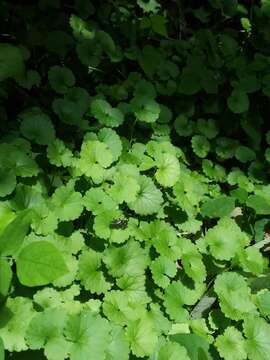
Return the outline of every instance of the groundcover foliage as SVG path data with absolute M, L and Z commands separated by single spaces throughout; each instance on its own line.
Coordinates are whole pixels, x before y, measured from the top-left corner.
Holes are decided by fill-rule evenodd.
M 270 280 L 269 263 L 270 187 L 269 183 L 270 137 L 268 126 L 270 87 L 270 6 L 269 0 L 253 1 L 221 0 L 195 1 L 119 0 L 103 2 L 46 0 L 21 2 L 17 1 L 1 3 L 0 68 L 0 108 L 1 130 L 0 157 L 0 359 L 6 359 L 92 360 L 120 360 L 141 358 L 155 360 L 207 360 L 214 359 L 237 360 L 270 360 Z

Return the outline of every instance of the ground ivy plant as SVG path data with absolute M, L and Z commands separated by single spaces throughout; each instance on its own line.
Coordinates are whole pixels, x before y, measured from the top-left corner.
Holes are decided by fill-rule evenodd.
M 269 183 L 270 133 L 268 122 L 270 89 L 270 20 L 270 5 L 268 0 L 247 3 L 240 0 L 208 0 L 201 4 L 196 1 L 118 0 L 97 4 L 87 0 L 61 1 L 57 0 L 2 2 L 0 18 L 0 117 L 1 121 L 0 162 L 0 359 L 97 360 L 149 359 L 154 360 L 268 360 L 270 351 L 270 272 L 269 268 L 270 218 L 270 187 Z

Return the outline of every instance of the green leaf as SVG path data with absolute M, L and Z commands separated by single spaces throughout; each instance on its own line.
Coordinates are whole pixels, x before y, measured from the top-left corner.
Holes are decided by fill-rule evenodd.
M 264 289 L 260 291 L 256 294 L 256 296 L 255 303 L 259 310 L 262 315 L 262 316 L 267 317 L 270 319 L 270 292 L 268 289 Z
M 169 314 L 170 318 L 178 322 L 182 322 L 187 320 L 189 316 L 188 311 L 182 306 L 187 305 L 194 305 L 200 298 L 203 294 L 205 288 L 204 284 L 196 283 L 194 290 L 187 287 L 180 281 L 173 281 L 165 290 L 164 305 L 167 313 Z
M 183 346 L 182 346 L 176 342 L 168 342 L 164 344 L 166 345 L 161 346 L 158 353 L 157 360 L 168 360 L 166 359 L 175 360 L 180 360 L 178 359 L 185 360 L 190 360 L 190 358 L 188 355 L 186 348 Z
M 101 183 L 105 175 L 105 169 L 111 165 L 113 161 L 113 156 L 112 152 L 108 146 L 108 145 L 102 142 L 95 140 L 94 141 L 90 140 L 87 140 L 83 142 L 80 153 L 80 158 L 76 168 L 80 171 L 80 175 L 84 175 L 92 178 L 95 183 Z
M 236 147 L 235 157 L 240 161 L 244 163 L 255 160 L 256 159 L 256 155 L 254 151 L 251 149 L 245 146 L 241 146 L 243 145 Z
M 39 73 L 35 70 L 28 70 L 27 72 L 16 78 L 16 82 L 21 86 L 29 90 L 33 87 L 39 87 L 41 83 L 41 77 Z
M 244 333 L 247 339 L 246 342 L 246 349 L 248 356 L 249 360 L 268 360 L 270 349 L 270 338 L 269 340 L 270 325 L 262 318 L 257 317 L 253 316 L 248 316 L 244 321 L 243 330 L 244 328 Z
M 126 329 L 126 335 L 129 342 L 133 354 L 138 357 L 142 357 L 151 355 L 158 341 L 158 335 L 154 328 L 153 323 L 148 317 L 142 317 L 144 318 L 129 323 Z
M 25 334 L 28 326 L 32 318 L 35 314 L 33 307 L 33 302 L 29 298 L 25 297 L 18 296 L 13 298 L 9 297 L 7 301 L 3 307 L 1 307 L 1 318 L 0 337 L 3 341 L 5 349 L 10 352 L 17 352 L 24 351 L 28 349 L 25 339 Z
M 0 258 L 0 304 L 4 298 L 8 295 L 11 282 L 12 278 L 12 273 L 10 265 L 7 259 L 3 258 Z
M 229 138 L 223 137 L 219 137 L 216 141 L 216 152 L 219 157 L 223 159 L 227 159 L 231 158 L 235 155 L 235 151 L 238 144 L 235 140 Z
M 206 269 L 204 264 L 202 260 L 202 256 L 201 255 L 197 249 L 197 247 L 189 242 L 183 240 L 181 241 L 182 249 L 182 254 L 181 261 L 186 274 L 196 282 L 198 282 L 202 283 L 205 281 L 206 277 Z
M 2 338 L 0 338 L 0 360 L 5 360 L 5 355 L 4 346 Z
M 172 119 L 173 115 L 171 110 L 166 106 L 162 104 L 160 104 L 160 107 L 161 109 L 159 117 L 157 121 L 159 122 L 157 123 L 162 123 L 162 124 L 166 123 L 170 123 Z
M 93 40 L 82 40 L 77 44 L 76 49 L 76 50 L 78 57 L 82 64 L 88 67 L 88 71 L 91 70 L 96 70 L 98 71 L 97 67 L 100 65 L 102 53 L 102 49 L 101 46 L 96 46 L 96 44 L 95 39 Z
M 242 91 L 246 93 L 251 93 L 255 92 L 259 90 L 261 86 L 260 81 L 254 74 L 247 74 L 237 82 L 232 81 L 233 86 L 235 87 L 236 91 Z
M 112 200 L 110 196 L 105 193 L 104 190 L 99 187 L 97 188 L 92 188 L 88 190 L 85 194 L 83 201 L 85 206 L 87 210 L 91 211 L 96 215 L 105 211 L 106 210 L 110 210 L 117 209 L 117 204 Z
M 225 217 L 220 219 L 217 225 L 207 231 L 205 239 L 210 248 L 210 251 L 214 258 L 221 260 L 229 260 L 233 258 L 241 249 L 248 245 L 250 240 L 247 235 L 243 232 L 241 230 L 235 222 L 234 220 Z
M 6 255 L 11 256 L 15 254 L 19 250 L 23 243 L 24 239 L 27 234 L 29 230 L 33 214 L 32 210 L 25 210 L 20 213 L 15 219 L 8 224 L 0 236 L 0 255 Z
M 122 327 L 116 325 L 112 325 L 111 335 L 111 339 L 106 353 L 106 360 L 128 360 L 129 358 L 129 345 Z
M 0 197 L 4 197 L 12 193 L 16 187 L 17 182 L 16 179 L 16 175 L 13 169 L 5 169 L 7 168 L 0 167 Z
M 207 200 L 202 204 L 201 211 L 202 215 L 211 218 L 217 218 L 221 217 L 228 216 L 231 214 L 235 207 L 235 200 L 233 197 L 229 197 L 225 195 L 221 195 L 216 198 Z
M 91 104 L 91 114 L 103 125 L 110 127 L 117 127 L 121 125 L 124 121 L 124 116 L 121 110 L 112 107 L 106 100 L 100 99 L 95 99 Z
M 16 216 L 14 212 L 7 203 L 2 201 L 1 203 L 0 201 L 0 237 L 1 239 L 1 234 L 2 232 L 6 227 Z
M 60 120 L 67 124 L 74 125 L 80 127 L 86 127 L 86 120 L 82 119 L 83 115 L 85 114 L 89 107 L 90 98 L 88 92 L 83 88 L 77 87 L 73 87 L 68 89 L 66 93 L 64 94 L 64 98 L 56 99 L 53 102 L 53 109 L 55 113 L 59 116 Z
M 66 318 L 66 314 L 63 309 L 49 308 L 42 312 L 37 313 L 32 319 L 27 329 L 25 338 L 29 348 L 33 350 L 44 349 L 44 353 L 47 359 L 61 360 L 67 357 L 69 345 L 65 339 L 63 335 L 63 330 Z
M 126 240 L 129 236 L 129 232 L 125 229 L 112 229 L 111 226 L 111 222 L 115 219 L 123 218 L 122 217 L 122 213 L 117 209 L 113 209 L 109 210 L 106 210 L 102 212 L 99 212 L 97 216 L 95 217 L 94 222 L 93 228 L 97 236 L 104 239 L 109 239 L 115 232 L 119 237 L 118 241 L 122 242 Z
M 191 360 L 212 360 L 212 357 L 209 352 L 209 343 L 203 338 L 195 334 L 176 334 L 178 335 L 169 336 L 171 340 L 178 343 L 186 348 L 189 356 Z
M 91 211 L 96 215 L 105 211 L 106 210 L 112 210 L 117 209 L 117 204 L 112 200 L 110 196 L 105 193 L 104 190 L 99 187 L 97 188 L 92 187 L 85 193 L 83 201 L 84 205 L 85 206 L 87 210 Z
M 266 258 L 264 258 L 259 250 L 253 246 L 250 246 L 240 252 L 238 255 L 239 262 L 244 271 L 249 272 L 255 275 L 259 275 L 263 273 L 264 269 L 267 267 L 267 263 Z
M 175 261 L 181 257 L 182 253 L 182 239 L 177 237 L 177 233 L 173 227 L 164 221 L 155 220 L 157 221 L 152 222 L 148 225 L 144 223 L 140 227 L 144 235 L 146 231 L 145 237 L 150 241 L 151 241 L 156 250 L 159 254 L 168 258 Z M 138 240 L 144 240 L 144 238 L 140 239 Z
M 152 260 L 150 267 L 152 274 L 153 279 L 156 284 L 161 287 L 165 289 L 170 283 L 170 278 L 174 278 L 177 272 L 177 268 L 175 262 L 165 257 L 160 256 L 153 261 Z
M 215 138 L 219 131 L 216 123 L 215 120 L 211 119 L 206 120 L 204 119 L 199 119 L 197 122 L 197 129 L 200 133 L 206 137 L 206 138 L 211 139 Z
M 75 360 L 88 360 L 92 358 L 96 360 L 104 360 L 108 344 L 111 338 L 110 331 L 110 326 L 107 320 L 99 316 L 94 314 L 89 310 L 85 310 L 77 314 L 71 314 L 68 319 L 65 326 L 64 333 L 65 337 L 70 345 L 68 350 L 70 359 Z
M 140 215 L 147 215 L 157 213 L 160 209 L 163 201 L 162 194 L 156 187 L 153 181 L 149 178 L 143 175 L 138 178 L 138 182 L 140 187 L 140 189 L 136 196 L 136 200 L 128 203 L 129 208 L 133 210 Z
M 263 241 L 265 237 L 265 227 L 269 222 L 270 221 L 266 218 L 262 218 L 262 219 L 256 221 L 254 225 L 255 238 L 255 242 L 257 243 Z
M 54 141 L 50 142 L 50 143 L 47 148 L 47 156 L 51 164 L 52 164 L 59 167 L 61 166 L 66 167 L 71 166 L 73 162 L 73 155 L 71 150 L 66 147 L 64 142 L 63 141 L 59 139 L 55 139 Z
M 250 281 L 250 286 L 252 290 L 252 292 L 256 292 L 265 289 L 269 289 L 270 291 L 270 273 L 268 269 L 266 272 L 265 270 L 265 274 L 259 276 L 252 279 L 252 281 Z
M 187 66 L 183 68 L 181 79 L 179 86 L 179 92 L 186 95 L 193 95 L 197 93 L 201 90 L 201 76 L 198 72 L 197 66 L 198 68 L 201 64 L 202 63 L 196 64 L 195 62 L 197 60 L 195 57 L 194 60 L 194 65 Z
M 194 135 L 191 140 L 192 148 L 195 154 L 201 158 L 202 158 L 206 157 L 210 150 L 210 144 L 208 140 L 205 136 L 201 135 Z
M 40 108 L 34 107 L 23 111 L 19 116 L 22 120 L 20 127 L 21 132 L 27 139 L 32 140 L 41 145 L 47 145 L 54 140 L 55 136 L 55 131 L 52 123 L 48 115 L 42 112 Z
M 227 102 L 228 106 L 233 113 L 243 113 L 249 110 L 249 99 L 248 95 L 244 92 L 240 90 L 233 90 L 230 96 L 227 100 Z
M 270 147 L 268 147 L 265 151 L 265 157 L 268 162 L 270 162 Z
M 152 83 L 143 79 L 142 79 L 136 83 L 134 91 L 134 97 L 148 97 L 154 99 L 156 96 L 156 90 Z
M 127 175 L 123 175 L 119 173 L 115 175 L 113 179 L 114 183 L 113 184 L 108 191 L 109 194 L 114 201 L 118 204 L 120 204 L 124 202 L 131 202 L 136 200 L 137 193 L 139 192 L 140 188 L 140 187 L 136 179 L 132 177 Z
M 142 305 L 147 303 L 150 299 L 146 292 L 145 281 L 146 283 L 146 278 L 144 274 L 142 275 L 136 276 L 138 275 L 132 275 L 126 274 L 120 278 L 119 277 L 116 281 L 117 285 L 122 291 L 122 293 L 126 298 L 129 303 L 136 302 L 140 303 L 142 308 Z M 160 312 L 159 313 L 162 317 L 165 323 L 164 326 L 166 326 L 167 321 Z M 155 316 L 154 313 L 153 316 Z
M 184 115 L 179 115 L 176 119 L 174 123 L 174 127 L 178 135 L 186 137 L 192 135 L 195 130 L 195 122 L 189 119 Z
M 125 325 L 131 321 L 129 320 L 136 320 L 141 318 L 145 313 L 145 301 L 138 301 L 138 298 L 132 300 L 128 297 L 126 292 L 117 290 L 112 290 L 105 294 L 103 305 L 103 311 L 106 317 L 112 322 L 119 325 Z
M 46 241 L 36 241 L 24 247 L 21 251 L 17 257 L 16 261 L 17 269 L 17 273 L 19 280 L 23 285 L 32 287 L 35 286 L 39 286 L 48 284 L 60 277 L 66 274 L 68 270 L 60 252 L 55 246 L 50 243 Z
M 158 11 L 160 7 L 160 4 L 155 0 L 137 0 L 137 4 L 142 8 L 144 12 L 152 12 L 154 13 Z
M 75 191 L 72 182 L 71 182 L 66 185 L 57 188 L 52 196 L 51 200 L 51 204 L 56 214 L 57 218 L 61 221 L 66 221 L 73 220 L 79 217 L 83 210 L 83 206 L 82 195 L 78 192 Z
M 78 284 L 73 284 L 72 286 L 61 291 L 54 289 L 51 287 L 45 287 L 35 293 L 33 297 L 34 302 L 39 306 L 40 306 L 39 310 L 43 310 L 57 308 L 63 310 L 68 314 L 72 309 L 73 306 L 73 310 L 78 311 L 81 309 L 81 306 L 73 299 L 80 294 L 80 288 Z M 89 303 L 88 303 L 91 309 L 92 309 L 91 303 L 97 305 L 98 301 L 94 301 Z
M 122 57 L 120 50 L 117 48 L 115 44 L 113 39 L 109 33 L 101 30 L 97 30 L 95 33 L 95 39 L 99 44 L 102 48 L 103 51 L 110 57 L 112 62 L 118 62 Z
M 149 123 L 153 123 L 159 118 L 160 112 L 161 110 L 159 105 L 155 100 L 145 96 L 138 96 L 134 98 L 131 101 L 130 105 L 133 112 L 137 119 L 143 122 Z
M 219 274 L 215 280 L 214 289 L 219 299 L 219 304 L 223 313 L 224 313 L 226 317 L 236 320 L 244 319 L 247 314 L 252 313 L 256 313 L 256 308 L 252 300 L 251 294 L 251 290 L 248 286 L 245 278 L 235 272 L 224 272 L 223 274 Z
M 159 35 L 167 37 L 168 36 L 167 32 L 166 23 L 167 21 L 165 17 L 157 14 L 155 14 L 150 17 L 152 29 L 155 33 L 159 34 Z
M 0 43 L 0 81 L 2 81 L 9 78 L 15 78 L 21 75 L 24 71 L 24 61 L 22 52 L 19 47 L 4 43 Z
M 222 54 L 228 59 L 228 58 L 230 59 L 234 56 L 235 56 L 239 46 L 238 42 L 231 36 L 227 35 L 229 34 L 222 33 L 220 36 L 220 46 Z M 217 0 L 209 0 L 212 2 L 216 1 Z M 220 2 L 219 0 L 217 1 L 219 2 Z
M 55 92 L 62 94 L 66 93 L 69 87 L 71 87 L 75 85 L 75 78 L 72 72 L 69 68 L 65 67 L 57 66 L 53 66 L 49 69 L 48 74 L 48 79 L 51 86 Z
M 248 192 L 252 192 L 254 190 L 254 186 L 252 182 L 251 183 L 252 179 L 248 178 L 244 173 L 244 172 L 237 168 L 236 168 L 230 172 L 227 177 L 227 180 L 230 185 L 238 185 L 242 192 L 244 189 L 246 192 L 245 196 L 245 200 L 247 199 L 248 193 Z
M 253 181 L 255 182 L 260 181 L 258 182 L 267 180 L 266 179 L 265 172 L 265 165 L 260 161 L 255 161 L 251 163 L 248 170 L 248 174 L 252 182 Z
M 101 262 L 102 258 L 101 254 L 91 249 L 82 253 L 79 258 L 79 267 L 78 278 L 81 282 L 85 289 L 90 291 L 93 293 L 101 294 L 105 292 L 110 289 L 111 285 L 110 283 L 106 281 L 103 273 L 101 269 Z
M 270 200 L 269 202 L 268 198 L 265 198 L 259 195 L 250 195 L 247 200 L 246 205 L 254 209 L 258 215 L 266 215 L 270 214 Z
M 167 153 L 160 155 L 156 162 L 158 167 L 158 169 L 155 174 L 156 179 L 158 183 L 165 187 L 170 187 L 174 185 L 178 180 L 180 175 L 180 167 L 179 162 L 176 156 L 173 155 L 168 153 Z
M 126 274 L 130 276 L 136 276 L 143 275 L 148 264 L 148 259 L 147 252 L 140 246 L 138 242 L 130 240 L 121 246 L 110 246 L 106 249 L 104 253 L 104 257 L 103 261 L 108 269 L 109 274 L 115 277 L 120 277 Z
M 25 177 L 30 177 L 37 176 L 40 171 L 40 169 L 37 164 L 35 160 L 33 158 L 35 157 L 31 154 L 27 155 L 26 153 L 22 152 L 22 150 L 18 149 L 14 149 L 14 150 L 10 155 L 10 161 L 13 162 L 13 171 L 15 172 L 16 176 Z
M 240 331 L 236 329 L 237 328 L 231 326 L 231 327 L 226 328 L 225 332 L 221 335 L 218 336 L 215 342 L 215 346 L 216 346 L 221 357 L 225 359 L 226 360 L 244 360 L 247 358 L 247 354 L 245 348 L 245 341 Z
M 76 38 L 81 39 L 86 39 L 90 40 L 94 38 L 94 30 L 87 22 L 83 20 L 79 17 L 73 14 L 73 15 L 70 16 L 69 22 L 73 32 L 73 34 Z
M 215 164 L 211 161 L 207 159 L 203 159 L 202 163 L 202 167 L 203 171 L 205 174 L 207 176 L 218 182 L 224 182 L 226 178 L 226 172 L 224 168 L 220 165 L 219 164 Z
M 119 135 L 115 131 L 110 128 L 103 128 L 99 131 L 98 135 L 98 139 L 102 142 L 106 144 L 111 151 L 113 158 L 114 161 L 118 160 L 122 152 L 122 142 Z
M 261 3 L 261 8 L 262 12 L 265 16 L 270 17 L 270 6 L 267 0 L 262 0 Z

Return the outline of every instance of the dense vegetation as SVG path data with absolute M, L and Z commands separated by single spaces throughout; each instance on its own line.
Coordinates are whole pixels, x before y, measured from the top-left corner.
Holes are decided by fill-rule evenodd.
M 0 360 L 6 359 L 93 360 L 121 360 L 141 358 L 155 360 L 270 360 L 270 276 L 268 259 L 270 247 L 270 187 L 269 183 L 270 141 L 269 121 L 270 103 L 270 1 L 219 0 L 197 1 L 117 0 L 94 2 L 86 0 L 57 0 L 21 1 L 1 1 L 0 25 L 0 274 Z

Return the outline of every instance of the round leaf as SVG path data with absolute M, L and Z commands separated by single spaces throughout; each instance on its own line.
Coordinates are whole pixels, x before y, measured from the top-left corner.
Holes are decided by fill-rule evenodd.
M 254 151 L 251 149 L 245 146 L 240 145 L 240 146 L 237 147 L 235 153 L 235 157 L 240 161 L 244 163 L 251 161 L 256 159 L 256 155 Z
M 35 107 L 27 110 L 20 114 L 20 118 L 22 119 L 20 130 L 21 132 L 27 139 L 32 140 L 41 145 L 47 145 L 54 140 L 55 136 L 55 131 L 52 123 L 48 115 L 42 112 L 40 108 Z
M 228 106 L 232 112 L 237 113 L 241 113 L 246 112 L 249 108 L 249 100 L 248 95 L 244 92 L 236 90 L 233 90 L 230 96 L 227 101 Z
M 131 107 L 137 119 L 143 122 L 152 123 L 156 121 L 159 117 L 160 113 L 161 110 L 159 105 L 156 101 L 151 98 L 145 96 L 141 96 L 139 97 L 135 97 L 131 102 Z
M 75 82 L 75 78 L 71 70 L 66 67 L 56 66 L 54 66 L 49 69 L 48 76 L 49 82 L 52 88 L 58 93 L 63 94 L 67 92 L 68 88 L 74 86 Z
M 123 123 L 124 119 L 123 113 L 118 109 L 117 108 L 113 108 L 106 100 L 100 99 L 95 99 L 91 104 L 91 112 L 96 119 L 102 124 L 109 127 L 117 127 Z
M 140 190 L 138 192 L 136 196 L 136 200 L 132 202 L 128 203 L 128 206 L 138 214 L 143 215 L 147 215 L 151 214 L 156 213 L 160 210 L 163 199 L 162 194 L 159 189 L 157 189 L 155 185 L 151 179 L 145 176 L 138 177 L 138 182 L 140 186 Z
M 1 43 L 0 46 L 0 81 L 4 80 L 11 77 L 12 78 L 17 77 L 17 76 L 22 74 L 24 70 L 24 64 L 22 51 L 17 47 L 9 44 Z
M 197 156 L 202 158 L 206 157 L 210 150 L 210 144 L 208 140 L 205 136 L 201 135 L 197 135 L 193 136 L 191 141 L 192 145 L 192 148 L 194 152 Z
M 31 287 L 36 286 L 40 286 L 48 284 L 60 277 L 66 274 L 68 270 L 66 265 L 61 254 L 57 248 L 49 242 L 43 241 L 37 241 L 25 246 L 19 254 L 16 260 L 17 269 L 17 273 L 19 280 L 23 285 Z

